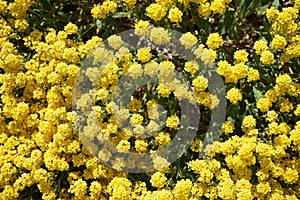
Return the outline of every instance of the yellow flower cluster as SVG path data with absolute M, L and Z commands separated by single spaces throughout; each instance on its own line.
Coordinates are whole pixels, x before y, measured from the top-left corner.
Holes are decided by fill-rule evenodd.
M 151 4 L 148 8 L 147 6 L 146 13 L 147 11 L 146 15 L 153 19 L 153 20 L 158 21 L 162 19 L 166 16 L 167 12 L 165 7 L 157 3 L 153 3 L 155 4 Z
M 223 40 L 221 36 L 220 37 L 219 33 L 211 33 L 208 37 L 206 43 L 206 44 L 208 47 L 208 48 L 212 49 L 216 49 L 223 45 Z
M 136 22 L 134 29 L 135 27 L 135 34 L 139 36 L 146 35 L 149 33 L 150 23 L 147 21 L 140 20 L 140 22 L 139 20 L 137 24 Z
M 273 53 L 279 54 L 281 61 L 286 62 L 290 61 L 292 59 L 300 56 L 300 51 L 298 47 L 299 43 L 299 23 L 297 23 L 298 13 L 299 7 L 298 9 L 299 4 L 298 1 L 293 1 L 293 6 L 283 8 L 282 11 L 280 11 L 272 7 L 267 10 L 266 16 L 268 20 L 272 25 L 271 32 L 273 38 L 270 44 L 270 48 L 273 50 L 270 52 L 262 59 L 263 64 L 268 64 L 274 61 L 271 55 Z
M 140 48 L 142 49 L 138 49 L 137 56 L 138 60 L 144 63 L 149 61 L 150 60 L 152 55 L 150 51 L 152 50 L 149 48 Z
M 238 54 L 239 52 L 236 54 L 235 55 L 235 59 L 240 62 L 236 64 L 233 66 L 226 61 L 227 60 L 221 61 L 219 61 L 218 64 L 217 72 L 221 75 L 225 77 L 225 83 L 232 83 L 236 84 L 241 80 L 247 77 L 248 82 L 253 82 L 259 80 L 260 76 L 260 75 L 258 70 L 251 67 L 248 67 L 245 63 L 244 65 L 243 61 L 246 61 L 247 56 L 246 58 L 247 53 L 242 56 Z
M 197 0 L 193 1 L 189 0 L 182 0 L 178 1 L 179 5 L 176 4 L 176 1 L 172 0 L 156 0 L 156 2 L 155 3 L 151 3 L 146 9 L 147 12 L 146 15 L 155 21 L 159 21 L 167 17 L 171 22 L 176 23 L 182 22 L 182 16 L 185 14 L 183 13 L 188 11 L 188 9 L 193 9 L 197 10 L 200 16 L 204 18 L 207 18 L 213 14 L 223 14 L 226 10 L 226 4 L 230 3 L 232 1 L 230 0 L 214 0 L 210 2 L 206 0 Z M 182 4 L 184 8 L 183 11 L 179 9 Z
M 204 63 L 205 65 L 209 65 L 215 61 L 216 59 L 216 50 L 207 48 L 206 47 L 205 49 L 203 44 L 200 44 L 194 51 L 194 53 L 196 57 L 196 58 L 200 58 Z
M 283 96 L 287 95 L 290 95 L 296 97 L 300 96 L 298 95 L 300 94 L 296 91 L 300 89 L 300 85 L 292 80 L 292 78 L 287 74 L 282 74 L 284 75 L 280 75 L 276 78 L 276 82 L 275 87 L 267 91 L 265 97 L 260 98 L 257 102 L 257 107 L 263 112 L 267 112 L 274 104 L 278 103 L 281 112 L 289 112 L 294 109 L 293 105 L 290 101 Z
M 171 22 L 173 22 L 177 23 L 182 21 L 182 16 L 183 14 L 181 10 L 180 10 L 176 7 L 172 8 L 169 10 L 168 18 L 169 18 Z
M 207 92 L 209 84 L 207 78 L 199 73 L 199 69 L 209 69 L 207 66 L 199 66 L 196 62 L 188 60 L 180 64 L 176 61 L 155 59 L 157 52 L 149 48 L 141 48 L 134 51 L 128 49 L 120 36 L 113 35 L 106 39 L 110 48 L 104 49 L 104 43 L 100 37 L 95 36 L 84 42 L 71 38 L 82 30 L 75 24 L 70 22 L 58 31 L 52 28 L 42 31 L 29 29 L 27 11 L 34 2 L 29 0 L 0 1 L 0 184 L 0 199 L 22 199 L 25 192 L 37 192 L 42 199 L 134 199 L 138 200 L 191 199 L 268 199 L 275 200 L 284 199 L 295 200 L 300 198 L 300 119 L 300 87 L 298 75 L 288 68 L 277 72 L 267 87 L 260 79 L 264 69 L 251 63 L 256 55 L 247 49 L 238 49 L 232 52 L 232 59 L 225 60 L 219 57 L 219 51 L 226 42 L 218 32 L 209 33 L 205 45 L 197 45 L 200 33 L 185 32 L 178 41 L 187 49 L 191 49 L 195 56 L 202 59 L 206 65 L 218 60 L 217 71 L 225 80 L 229 108 L 237 106 L 242 114 L 244 101 L 246 110 L 243 116 L 239 113 L 229 114 L 222 126 L 222 140 L 207 146 L 198 138 L 192 142 L 184 157 L 192 155 L 193 159 L 184 162 L 170 163 L 164 156 L 155 154 L 155 150 L 163 150 L 172 140 L 181 123 L 185 122 L 183 116 L 173 110 L 167 116 L 161 107 L 173 109 L 175 97 L 178 101 L 185 99 L 194 104 L 198 103 L 210 111 L 218 105 L 220 101 L 217 96 Z M 152 28 L 147 18 L 163 24 L 168 18 L 171 26 L 180 26 L 190 10 L 195 9 L 202 18 L 208 18 L 213 15 L 218 17 L 225 12 L 230 0 L 157 0 L 146 7 L 146 15 L 136 21 L 134 33 L 139 36 L 148 37 L 155 44 L 169 44 L 172 38 L 170 31 L 160 28 Z M 254 43 L 253 50 L 259 57 L 260 62 L 265 65 L 281 64 L 280 60 L 287 63 L 291 60 L 300 56 L 299 16 L 300 0 L 290 1 L 292 6 L 279 10 L 272 8 L 267 10 L 266 17 L 272 26 L 271 41 L 260 39 Z M 135 175 L 122 172 L 127 166 L 124 158 L 113 155 L 109 146 L 96 146 L 95 140 L 104 141 L 108 140 L 115 144 L 118 153 L 134 153 L 143 155 L 150 152 L 153 166 L 157 171 L 143 174 L 135 180 Z M 131 96 L 126 108 L 111 101 L 114 96 L 117 100 L 124 95 L 121 87 L 126 85 L 116 85 L 122 75 L 128 76 L 135 84 L 140 81 L 143 74 L 152 77 L 157 76 L 158 84 L 151 84 L 138 88 L 135 94 Z M 81 79 L 87 78 L 93 86 L 97 86 L 93 100 L 90 92 L 78 97 L 78 104 L 72 105 L 73 89 L 76 78 Z M 93 17 L 101 20 L 116 12 L 121 7 L 114 0 L 105 0 L 99 5 L 94 6 L 91 12 Z M 92 64 L 105 63 L 101 70 L 91 66 L 86 71 L 86 77 L 76 77 L 81 67 L 81 61 L 92 52 L 94 59 Z M 81 130 L 76 130 L 73 123 L 83 120 L 71 110 L 73 105 L 88 116 L 87 125 Z M 182 69 L 194 91 L 190 92 L 187 85 L 174 76 L 176 69 Z M 135 12 L 136 0 L 126 0 L 122 1 L 127 11 Z M 93 109 L 99 127 L 95 128 L 94 117 L 88 110 L 92 103 L 97 102 Z M 207 150 L 207 157 L 194 159 L 194 155 L 203 149 Z M 30 57 L 19 49 L 19 42 L 32 52 Z M 256 94 L 255 86 L 267 88 L 265 93 Z M 130 160 L 132 166 L 145 164 L 135 160 Z M 100 163 L 99 159 L 111 163 L 112 168 Z M 248 92 L 253 90 L 256 96 L 249 98 Z M 150 133 L 156 133 L 148 138 L 139 137 Z M 95 158 L 90 151 L 98 152 Z M 84 140 L 80 140 L 79 133 L 84 136 Z M 101 80 L 96 78 L 101 73 Z M 256 105 L 256 109 L 248 111 Z M 158 104 L 164 102 L 164 107 Z M 122 126 L 129 123 L 129 127 Z
M 166 183 L 167 179 L 165 175 L 163 175 L 165 174 L 161 172 L 158 172 L 154 173 L 151 177 L 151 178 L 150 182 L 153 187 L 162 188 L 163 188 Z
M 109 0 L 105 0 L 101 5 L 96 5 L 96 6 L 92 8 L 91 13 L 93 17 L 98 19 L 102 19 L 106 18 L 109 13 L 114 13 L 116 11 L 117 7 L 117 3 L 114 1 Z
M 196 44 L 198 40 L 197 39 L 194 35 L 189 32 L 184 34 L 183 34 L 180 39 L 181 44 L 187 48 L 191 48 L 192 47 Z
M 1 107 L 0 123 L 2 128 L 0 132 L 1 160 L 1 179 L 0 183 L 2 199 L 17 199 L 26 188 L 36 185 L 41 194 L 43 199 L 55 199 L 62 198 L 66 199 L 77 198 L 86 198 L 90 190 L 93 197 L 104 198 L 100 193 L 103 182 L 94 181 L 91 185 L 86 183 L 88 179 L 103 178 L 109 178 L 105 172 L 112 173 L 112 171 L 96 161 L 90 162 L 93 158 L 82 145 L 72 126 L 74 122 L 74 114 L 70 112 L 72 103 L 72 90 L 76 76 L 79 70 L 79 62 L 81 58 L 87 55 L 96 47 L 102 43 L 102 39 L 96 36 L 84 43 L 68 39 L 68 35 L 77 34 L 78 28 L 74 23 L 67 24 L 62 31 L 56 32 L 53 28 L 43 33 L 36 30 L 23 38 L 24 44 L 35 53 L 30 60 L 26 60 L 9 40 L 13 29 L 6 20 L 2 19 L 0 46 L 1 67 L 6 72 L 0 76 L 1 87 L 0 89 Z M 74 180 L 70 180 L 70 188 L 61 188 L 60 194 L 56 192 L 53 186 L 53 182 L 57 176 L 54 171 L 67 171 L 70 177 L 74 174 Z M 8 11 L 14 14 L 15 18 L 23 17 L 25 10 L 30 6 L 32 2 L 22 1 L 16 1 L 10 4 Z M 71 171 L 71 166 L 82 166 L 86 166 L 80 175 Z M 99 95 L 103 101 L 107 100 L 106 90 L 100 90 Z M 15 23 L 21 26 L 19 21 Z
M 124 2 L 129 8 L 133 8 L 135 5 L 136 4 L 136 0 L 124 0 Z
M 243 97 L 241 91 L 237 88 L 231 88 L 227 93 L 226 97 L 230 102 L 234 104 L 238 102 L 239 101 L 241 101 Z

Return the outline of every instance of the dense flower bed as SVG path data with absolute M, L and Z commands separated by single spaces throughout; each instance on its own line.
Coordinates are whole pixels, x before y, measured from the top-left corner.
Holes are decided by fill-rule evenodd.
M 159 0 L 153 1 L 119 0 L 92 1 L 82 0 L 68 1 L 58 0 L 22 0 L 0 1 L 0 199 L 148 199 L 191 199 L 252 199 L 293 200 L 300 199 L 300 85 L 299 81 L 300 65 L 300 26 L 299 17 L 300 1 L 216 0 Z M 184 113 L 180 108 L 182 99 L 186 99 L 201 112 L 196 135 L 188 147 L 174 162 L 155 154 L 169 145 L 185 122 Z M 138 173 L 128 172 L 124 158 L 112 156 L 110 149 L 97 144 L 96 140 L 103 141 L 109 140 L 120 153 L 152 154 L 151 161 L 155 170 Z M 148 46 L 133 50 L 129 48 L 118 34 L 130 29 L 140 39 L 146 38 L 155 45 L 168 45 L 174 42 L 193 55 L 195 59 L 187 60 L 176 54 Z M 117 107 L 112 98 L 118 99 L 124 90 L 118 92 L 120 78 L 128 76 L 130 80 L 141 81 L 144 74 L 150 77 L 157 76 L 157 83 L 151 83 L 136 88 L 127 105 Z M 80 119 L 77 108 L 85 113 L 91 103 L 101 134 L 97 132 L 89 117 L 85 127 L 79 130 L 76 124 Z M 76 81 L 85 79 L 97 88 L 91 102 L 87 94 L 76 96 Z M 212 92 L 215 83 L 207 76 L 215 71 L 223 80 L 219 93 Z M 226 112 L 219 112 L 216 116 L 225 116 L 221 124 L 209 122 L 214 119 L 214 111 L 226 103 Z M 92 65 L 85 70 L 87 76 L 77 76 L 85 65 Z M 180 33 L 177 41 L 173 40 L 172 30 Z M 132 128 L 122 130 L 123 121 Z M 219 125 L 220 129 L 209 132 L 210 128 Z M 145 133 L 154 133 L 148 137 L 139 137 Z M 184 83 L 175 74 L 180 74 L 185 79 Z M 223 90 L 225 103 L 219 96 Z M 95 67 L 103 63 L 103 70 Z M 130 163 L 137 166 L 144 163 Z M 92 57 L 91 63 L 85 64 Z

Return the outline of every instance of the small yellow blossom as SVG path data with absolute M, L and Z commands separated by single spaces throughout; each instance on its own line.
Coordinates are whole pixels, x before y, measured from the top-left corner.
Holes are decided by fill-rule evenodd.
M 181 10 L 180 10 L 176 7 L 172 8 L 169 10 L 168 18 L 169 18 L 171 22 L 173 22 L 177 23 L 182 21 L 182 16 L 183 14 Z
M 163 188 L 166 183 L 167 179 L 164 173 L 160 172 L 158 172 L 154 173 L 151 177 L 150 182 L 153 187 L 162 188 Z
M 150 17 L 151 18 L 156 21 L 160 21 L 163 17 L 165 17 L 167 13 L 165 8 L 161 5 L 156 3 L 153 3 L 149 5 L 146 9 L 146 15 Z
M 78 27 L 74 24 L 70 22 L 64 27 L 64 30 L 68 33 L 66 34 L 71 34 L 69 35 L 73 34 L 77 34 L 78 30 Z
M 208 36 L 206 44 L 208 47 L 208 48 L 212 49 L 216 49 L 223 45 L 223 40 L 221 36 L 220 37 L 219 33 L 212 33 Z
M 166 122 L 166 126 L 173 129 L 177 129 L 180 121 L 178 117 L 174 115 L 173 115 L 169 117 L 168 117 Z
M 151 53 L 151 49 L 149 48 L 140 48 L 142 49 L 138 49 L 137 54 L 137 56 L 138 60 L 144 63 L 149 61 L 150 60 L 152 55 Z
M 262 52 L 260 60 L 263 64 L 270 64 L 274 62 L 275 61 L 274 56 L 274 55 L 271 51 L 267 50 L 263 52 Z
M 190 48 L 194 46 L 197 42 L 198 41 L 197 39 L 192 33 L 188 32 L 188 33 L 183 34 L 179 40 L 183 46 L 187 47 L 185 48 Z
M 227 93 L 226 98 L 229 99 L 230 102 L 234 104 L 238 102 L 239 101 L 241 101 L 243 97 L 242 94 L 238 88 L 231 88 Z

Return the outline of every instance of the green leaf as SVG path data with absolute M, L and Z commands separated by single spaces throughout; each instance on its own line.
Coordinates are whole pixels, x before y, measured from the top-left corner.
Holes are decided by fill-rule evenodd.
M 227 11 L 225 14 L 224 16 L 223 14 L 222 22 L 220 23 L 219 30 L 220 34 L 222 35 L 226 33 L 228 33 L 228 31 L 232 25 L 234 20 L 234 16 L 235 12 L 231 11 Z
M 228 38 L 231 40 L 235 40 L 236 38 L 237 31 L 237 27 L 236 26 L 232 27 L 230 30 L 229 28 L 229 33 Z
M 246 11 L 244 17 L 246 17 L 252 14 L 255 9 L 261 6 L 261 0 L 253 0 L 248 8 L 246 8 Z
M 97 19 L 96 22 L 96 26 L 101 29 L 103 26 L 102 20 Z
M 255 87 L 253 87 L 254 96 L 256 101 L 257 101 L 262 97 L 264 96 L 262 92 L 260 91 Z
M 230 104 L 227 109 L 228 109 L 227 113 L 229 117 L 233 118 L 231 119 L 236 119 L 237 115 L 238 117 L 240 112 L 240 107 L 239 103 L 235 103 L 237 104 Z
M 122 18 L 127 17 L 131 15 L 131 12 L 120 12 L 113 14 L 113 16 L 111 17 L 116 18 Z
M 242 0 L 241 2 L 240 0 L 239 9 L 239 19 L 243 19 L 245 15 L 246 10 L 248 9 L 251 3 L 251 0 Z
M 238 9 L 240 12 L 241 9 L 244 4 L 245 0 L 240 0 L 238 3 L 237 1 L 238 5 Z
M 257 14 L 258 16 L 265 15 L 266 12 L 269 6 L 270 5 L 264 5 L 266 6 L 262 6 L 258 8 L 257 8 L 256 12 L 257 10 Z
M 211 27 L 210 23 L 206 20 L 199 17 L 197 17 L 195 18 L 196 24 L 202 33 L 203 35 L 203 33 L 208 36 L 211 31 Z
M 272 8 L 273 7 L 276 9 L 278 9 L 280 4 L 279 0 L 274 0 L 272 4 Z

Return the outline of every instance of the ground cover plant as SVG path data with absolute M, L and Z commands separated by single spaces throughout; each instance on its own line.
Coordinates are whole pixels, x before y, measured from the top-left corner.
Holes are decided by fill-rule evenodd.
M 300 85 L 299 81 L 300 65 L 300 41 L 299 0 L 260 0 L 162 0 L 150 1 L 128 0 L 106 0 L 102 1 L 74 0 L 70 1 L 56 0 L 0 0 L 0 199 L 120 199 L 155 200 L 174 199 L 252 199 L 293 200 L 300 199 Z

